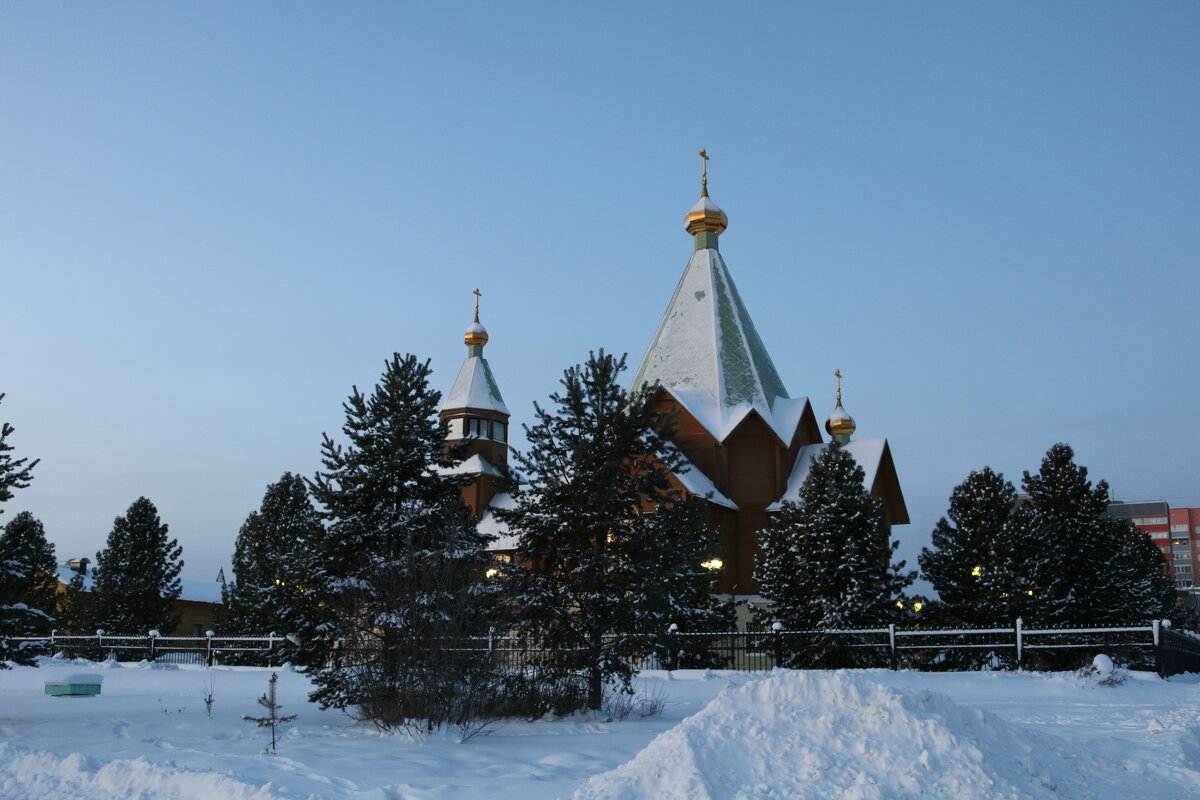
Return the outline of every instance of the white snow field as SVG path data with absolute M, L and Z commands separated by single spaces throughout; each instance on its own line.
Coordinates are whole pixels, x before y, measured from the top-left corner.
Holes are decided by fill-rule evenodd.
M 277 755 L 264 754 L 270 732 L 240 718 L 264 713 L 255 700 L 266 691 L 270 669 L 169 667 L 110 663 L 94 665 L 47 660 L 42 667 L 0 671 L 0 797 L 4 800 L 266 800 L 300 798 L 540 800 L 544 798 L 738 800 L 909 798 L 1089 798 L 1101 800 L 1200 798 L 1200 676 L 1180 676 L 1166 681 L 1138 672 L 1114 687 L 1072 674 L 1006 673 L 927 673 L 867 671 L 744 673 L 696 671 L 646 672 L 636 681 L 639 691 L 667 699 L 661 716 L 608 721 L 594 716 L 510 722 L 460 744 L 454 731 L 419 739 L 383 734 L 336 711 L 321 711 L 304 699 L 310 685 L 301 674 L 281 669 L 277 692 L 283 713 L 300 715 L 284 728 Z M 42 693 L 45 682 L 85 669 L 104 676 L 100 696 L 52 697 Z M 203 699 L 212 680 L 214 701 L 210 718 Z

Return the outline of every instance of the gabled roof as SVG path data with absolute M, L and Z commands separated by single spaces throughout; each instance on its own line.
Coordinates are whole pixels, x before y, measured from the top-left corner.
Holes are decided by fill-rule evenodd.
M 506 415 L 510 413 L 504 402 L 498 385 L 485 358 L 481 356 L 468 356 L 464 361 L 456 380 L 442 405 L 442 411 L 468 408 L 495 411 Z
M 673 444 L 667 443 L 669 448 L 679 454 L 680 464 L 680 469 L 671 473 L 687 492 L 693 495 L 707 499 L 709 502 L 735 510 L 739 510 L 739 506 L 719 491 L 711 479 L 696 467 L 675 448 Z
M 790 445 L 810 403 L 806 397 L 793 398 L 777 397 L 772 409 L 746 403 L 723 409 L 707 401 L 704 396 L 692 391 L 663 387 L 664 391 L 676 400 L 680 406 L 721 444 L 755 411 L 779 438 L 785 448 Z
M 854 439 L 844 446 L 864 471 L 864 487 L 870 492 L 882 495 L 887 505 L 892 524 L 907 524 L 909 520 L 907 510 L 902 496 L 886 438 Z M 801 489 L 810 472 L 812 463 L 818 454 L 829 445 L 825 443 L 816 443 L 800 447 L 784 493 L 776 502 L 767 507 L 767 511 L 779 511 L 783 502 L 799 502 Z

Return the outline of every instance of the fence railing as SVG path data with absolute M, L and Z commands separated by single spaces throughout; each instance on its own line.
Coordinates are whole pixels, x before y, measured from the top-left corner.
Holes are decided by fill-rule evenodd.
M 605 647 L 640 669 L 714 668 L 753 671 L 776 668 L 881 668 L 935 671 L 983 668 L 1073 669 L 1085 665 L 1102 652 L 1134 667 L 1154 670 L 1164 677 L 1185 672 L 1200 672 L 1200 636 L 1169 630 L 1169 623 L 1154 621 L 1145 626 L 1033 629 L 1016 620 L 1011 628 L 903 629 L 894 626 L 866 629 L 684 632 L 675 627 L 658 634 L 612 634 L 604 637 Z M 120 659 L 202 664 L 278 664 L 296 647 L 277 634 L 261 637 L 175 637 L 96 634 L 91 636 L 52 636 L 10 640 L 48 655 L 55 653 L 101 659 L 113 653 Z M 494 634 L 455 641 L 454 649 L 485 654 L 497 665 L 513 667 L 533 667 L 584 656 L 585 648 L 549 648 L 539 637 Z
M 100 660 L 114 653 L 119 659 L 204 665 L 245 663 L 269 666 L 282 662 L 281 646 L 287 639 L 278 635 L 239 637 L 206 636 L 192 637 L 142 635 L 138 636 L 98 633 L 94 635 L 51 635 L 47 637 L 14 638 L 9 641 L 46 655 L 59 654 Z

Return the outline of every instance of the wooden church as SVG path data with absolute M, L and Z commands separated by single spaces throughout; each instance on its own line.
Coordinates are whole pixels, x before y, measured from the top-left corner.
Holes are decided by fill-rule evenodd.
M 659 383 L 657 402 L 676 413 L 675 445 L 689 463 L 673 475 L 680 489 L 708 500 L 710 528 L 718 534 L 724 552 L 717 592 L 753 600 L 759 589 L 752 576 L 758 548 L 756 534 L 785 500 L 795 500 L 813 459 L 825 444 L 811 404 L 806 397 L 790 397 L 748 313 L 719 250 L 718 239 L 728 226 L 727 216 L 709 197 L 705 168 L 700 199 L 685 216 L 685 228 L 694 240 L 693 252 L 632 384 Z M 469 458 L 458 469 L 479 478 L 463 490 L 465 498 L 480 520 L 480 530 L 498 537 L 491 547 L 503 558 L 516 544 L 492 510 L 509 506 L 513 499 L 503 490 L 507 474 L 509 413 L 483 351 L 489 335 L 479 322 L 477 297 L 475 320 L 465 333 L 468 355 L 440 411 L 452 440 L 469 439 Z M 885 503 L 889 526 L 910 522 L 887 439 L 852 439 L 856 424 L 841 405 L 840 372 L 836 406 L 824 425 L 829 435 L 844 443 L 865 472 L 865 485 Z

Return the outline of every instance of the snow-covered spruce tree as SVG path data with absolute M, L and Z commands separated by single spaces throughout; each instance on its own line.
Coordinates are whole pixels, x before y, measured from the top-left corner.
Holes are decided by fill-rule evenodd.
M 519 538 L 517 554 L 526 567 L 519 576 L 519 629 L 542 644 L 559 674 L 583 671 L 588 681 L 587 705 L 599 709 L 606 683 L 615 678 L 628 688 L 635 672 L 628 659 L 649 653 L 648 634 L 662 634 L 673 622 L 684 630 L 704 630 L 729 624 L 724 611 L 707 592 L 713 575 L 699 565 L 716 552 L 715 536 L 706 527 L 704 501 L 688 499 L 671 486 L 668 470 L 679 468 L 681 456 L 669 443 L 673 422 L 650 404 L 654 387 L 642 386 L 626 394 L 617 381 L 626 361 L 601 352 L 591 354 L 586 364 L 565 370 L 561 392 L 552 395 L 549 410 L 535 405 L 536 424 L 526 430 L 529 451 L 513 454 L 532 486 L 516 496 L 516 508 L 497 514 Z
M 1027 624 L 1053 626 L 1138 623 L 1179 613 L 1170 579 L 1165 573 L 1160 553 L 1156 559 L 1150 556 L 1158 550 L 1144 533 L 1134 538 L 1126 524 L 1108 517 L 1109 487 L 1103 479 L 1093 486 L 1087 477 L 1087 468 L 1075 464 L 1073 450 L 1060 442 L 1048 451 L 1036 475 L 1025 471 L 1022 484 L 1027 496 L 1006 525 L 998 551 L 1004 556 L 995 577 L 1003 582 L 992 589 L 1006 618 L 1022 617 Z
M 796 503 L 786 503 L 759 535 L 760 552 L 754 573 L 762 595 L 775 604 L 761 614 L 762 622 L 780 621 L 786 628 L 799 630 L 874 627 L 896 620 L 901 592 L 914 580 L 915 572 L 902 572 L 904 562 L 890 563 L 898 543 L 889 541 L 890 533 L 882 501 L 871 496 L 864 486 L 864 472 L 847 449 L 834 440 L 815 457 Z M 789 665 L 820 663 L 831 643 L 814 642 L 814 646 L 788 658 Z
M 10 520 L 0 535 L 0 637 L 0 669 L 9 661 L 21 664 L 33 664 L 33 649 L 10 646 L 7 637 L 26 637 L 43 636 L 50 632 L 56 611 L 57 577 L 53 545 L 46 540 L 42 523 L 27 511 L 22 511 Z
M 7 668 L 9 661 L 23 664 L 28 663 L 32 655 L 24 648 L 9 645 L 8 637 L 21 637 L 36 634 L 44 620 L 40 609 L 36 610 L 30 609 L 26 601 L 21 598 L 25 572 L 24 560 L 19 559 L 15 561 L 0 554 L 0 669 Z M 27 458 L 13 458 L 13 447 L 7 440 L 14 430 L 8 422 L 0 422 L 0 515 L 3 511 L 2 504 L 13 498 L 13 490 L 27 487 L 32 479 L 32 470 L 39 460 L 31 461 Z M 0 393 L 0 403 L 5 395 Z
M 268 486 L 259 509 L 250 513 L 238 534 L 232 561 L 234 580 L 223 589 L 223 607 L 217 621 L 223 635 L 264 635 L 273 631 L 284 635 L 291 632 L 290 616 L 301 606 L 308 552 L 320 540 L 322 528 L 318 513 L 311 503 L 306 482 L 301 476 L 286 472 L 279 481 Z
M 66 589 L 59 602 L 56 624 L 59 632 L 74 635 L 91 635 L 98 627 L 94 604 L 95 595 L 86 585 L 85 575 L 81 572 L 76 572 L 67 584 Z
M 144 496 L 132 503 L 124 516 L 117 517 L 108 536 L 105 549 L 97 554 L 92 595 L 94 623 L 109 634 L 142 635 L 154 628 L 168 634 L 178 625 L 179 617 L 174 611 L 174 603 L 180 592 L 181 548 L 175 539 L 168 537 L 168 526 L 161 522 L 155 505 Z
M 939 520 L 932 534 L 932 548 L 923 548 L 919 558 L 922 573 L 941 597 L 936 609 L 941 623 L 953 625 L 1012 625 L 1013 619 L 999 619 L 997 605 L 991 589 L 997 583 L 995 576 L 1003 559 L 997 549 L 1016 502 L 1016 489 L 1003 475 L 985 467 L 971 473 L 951 494 L 947 516 Z
M 465 637 L 486 633 L 501 607 L 498 585 L 484 576 L 491 560 L 486 551 L 487 537 L 477 532 L 460 492 L 463 477 L 443 474 L 460 459 L 445 449 L 445 428 L 436 417 L 441 394 L 429 388 L 429 363 L 396 354 L 389 362 L 370 396 L 355 390 L 344 404 L 346 446 L 326 435 L 322 447 L 323 469 L 309 485 L 326 525 L 304 577 L 304 610 L 295 621 L 301 644 L 296 655 L 317 688 L 309 697 L 324 707 L 337 707 L 386 729 L 404 725 L 427 730 L 444 724 L 463 725 L 483 713 L 492 672 L 486 653 L 464 646 Z
M 13 446 L 6 440 L 14 432 L 14 428 L 7 422 L 0 422 L 0 504 L 12 499 L 14 489 L 27 488 L 32 478 L 32 470 L 38 464 L 39 460 L 30 461 L 26 458 L 17 459 L 12 456 Z M 0 402 L 4 400 L 5 394 L 0 393 Z M 0 508 L 0 515 L 4 510 Z

